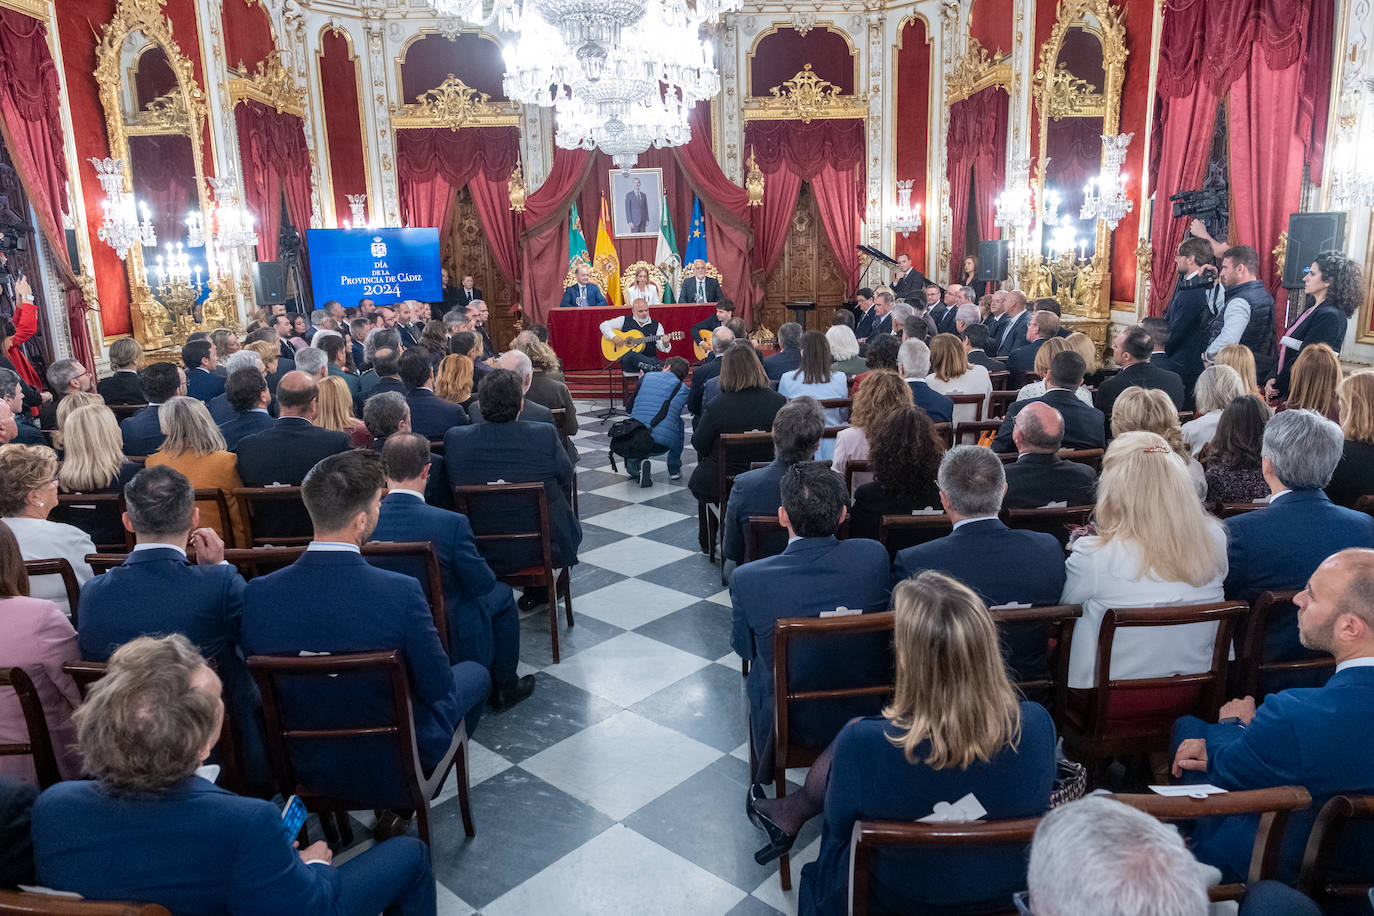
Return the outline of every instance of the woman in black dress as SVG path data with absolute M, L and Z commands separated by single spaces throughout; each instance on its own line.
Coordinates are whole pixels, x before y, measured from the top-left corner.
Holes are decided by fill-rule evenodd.
M 1354 372 L 1342 382 L 1338 390 L 1340 421 L 1345 440 L 1342 457 L 1326 488 L 1327 495 L 1334 503 L 1351 508 L 1361 496 L 1374 494 L 1374 370 Z
M 1303 290 L 1309 298 L 1307 308 L 1287 330 L 1279 343 L 1279 360 L 1265 382 L 1265 395 L 1271 402 L 1276 395 L 1286 398 L 1289 393 L 1289 377 L 1300 350 L 1311 344 L 1326 343 L 1336 354 L 1340 353 L 1346 334 L 1348 320 L 1359 306 L 1364 294 L 1360 265 L 1340 251 L 1328 250 L 1318 254 L 1305 273 Z

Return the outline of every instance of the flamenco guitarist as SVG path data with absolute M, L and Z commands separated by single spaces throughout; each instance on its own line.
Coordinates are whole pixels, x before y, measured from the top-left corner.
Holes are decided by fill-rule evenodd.
M 639 298 L 632 303 L 632 313 L 621 318 L 613 318 L 601 323 L 599 328 L 604 338 L 609 341 L 616 341 L 616 334 L 637 331 L 645 337 L 657 337 L 656 346 L 660 353 L 667 353 L 671 347 L 671 341 L 667 335 L 663 335 L 659 323 L 651 318 L 646 300 Z M 659 371 L 661 364 L 654 357 L 633 349 L 620 358 L 620 362 L 624 371 L 628 373 Z M 644 349 L 642 344 L 638 349 Z

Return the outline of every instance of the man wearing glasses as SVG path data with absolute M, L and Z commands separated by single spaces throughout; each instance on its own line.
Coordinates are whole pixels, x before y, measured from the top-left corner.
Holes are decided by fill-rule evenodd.
M 56 429 L 56 409 L 61 400 L 69 394 L 80 392 L 90 392 L 94 390 L 94 380 L 88 369 L 75 359 L 66 358 L 54 361 L 48 368 L 46 375 L 52 390 L 52 397 L 49 401 L 45 392 L 45 402 L 40 409 L 39 422 L 42 429 Z

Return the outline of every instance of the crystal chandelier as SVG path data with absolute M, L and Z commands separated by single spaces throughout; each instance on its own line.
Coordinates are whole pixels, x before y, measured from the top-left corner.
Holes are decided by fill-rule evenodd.
M 1366 153 L 1374 147 L 1374 81 L 1347 62 L 1341 95 L 1341 108 L 1336 141 L 1330 144 L 1332 167 L 1329 192 L 1333 207 L 1352 210 L 1374 206 L 1374 159 Z
M 102 203 L 104 214 L 102 222 L 97 232 L 98 239 L 107 243 L 116 253 L 121 260 L 125 259 L 130 248 L 137 246 L 148 247 L 156 245 L 156 236 L 147 205 L 136 203 L 132 193 L 124 189 L 124 159 L 90 158 L 90 162 L 95 167 L 98 179 L 105 197 Z
M 215 203 L 208 232 L 200 210 L 192 211 L 184 221 L 188 229 L 185 245 L 190 248 L 206 247 L 206 261 L 217 277 L 233 272 L 237 249 L 257 243 L 252 215 L 237 205 L 237 184 L 234 178 L 212 178 L 207 179 L 212 189 Z
M 1122 218 L 1133 210 L 1134 204 L 1126 195 L 1126 176 L 1120 172 L 1133 133 L 1120 134 L 1106 134 L 1102 136 L 1104 160 L 1100 175 L 1086 185 L 1083 205 L 1079 216 L 1083 219 L 1098 219 L 1107 224 L 1110 230 L 1114 230 Z
M 914 185 L 914 180 L 899 180 L 896 182 L 897 198 L 895 216 L 888 224 L 890 230 L 897 234 L 908 234 L 918 231 L 922 225 L 920 213 L 921 204 L 911 204 L 911 196 Z
M 570 99 L 560 106 L 555 140 L 558 146 L 565 148 L 602 149 L 620 169 L 627 172 L 634 164 L 639 154 L 651 147 L 660 148 L 681 145 L 689 141 L 691 136 L 685 109 L 678 102 L 660 99 L 642 99 L 628 107 L 623 115 L 615 114 L 603 119 L 597 110 L 575 99 Z

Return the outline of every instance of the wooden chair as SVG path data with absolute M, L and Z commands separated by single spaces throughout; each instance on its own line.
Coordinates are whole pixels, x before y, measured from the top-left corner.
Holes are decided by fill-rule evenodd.
M 28 742 L 0 744 L 0 757 L 15 756 L 27 756 L 32 758 L 39 788 L 44 789 L 62 780 L 40 697 L 32 681 L 22 667 L 0 668 L 0 689 L 11 688 L 17 696 L 28 734 Z
M 454 487 L 455 508 L 467 517 L 472 525 L 478 549 L 491 564 L 491 548 L 495 545 L 524 545 L 530 549 L 528 562 L 507 570 L 502 564 L 492 564 L 498 579 L 515 587 L 546 587 L 553 662 L 560 662 L 557 599 L 563 596 L 568 627 L 574 626 L 570 584 L 570 568 L 565 566 L 555 573 L 552 557 L 551 534 L 547 497 L 543 483 L 537 482 L 459 486 Z M 521 514 L 521 505 L 535 520 L 533 527 L 521 528 L 516 520 Z M 503 521 L 492 524 L 497 517 Z
M 159 905 L 128 902 L 100 901 L 85 900 L 48 894 L 12 891 L 0 891 L 0 916 L 171 916 L 170 911 Z
M 716 500 L 702 506 L 703 517 L 708 518 L 708 534 L 713 505 L 717 508 L 714 520 L 716 530 L 710 546 L 710 559 L 714 564 L 716 551 L 721 550 L 721 585 L 727 584 L 726 571 L 726 561 L 723 554 L 724 524 L 728 508 L 728 501 L 735 477 L 749 468 L 754 461 L 771 462 L 775 456 L 771 431 L 752 431 L 741 433 L 727 433 L 719 436 L 715 451 L 717 474 Z
M 1222 520 L 1251 512 L 1268 508 L 1268 502 L 1230 503 L 1215 502 L 1209 506 L 1210 512 Z
M 998 391 L 994 390 L 991 395 L 989 418 L 1001 419 L 1006 416 L 1009 406 L 1016 402 L 1019 391 Z
M 990 611 L 1004 639 L 1020 630 L 1043 629 L 1048 647 L 1045 677 L 1016 679 L 1013 683 L 1025 698 L 1040 702 L 1048 708 L 1058 728 L 1064 710 L 1055 706 L 1063 669 L 1059 663 L 1061 656 L 1067 660 L 1067 650 L 1070 643 L 1069 634 L 1076 620 L 1082 616 L 1082 605 L 1055 605 L 1049 606 L 1018 608 L 1007 607 L 991 608 Z
M 434 455 L 443 457 L 445 453 L 445 444 L 444 439 L 440 438 L 441 439 L 429 439 L 429 444 L 430 452 Z
M 135 405 L 109 405 L 109 409 L 113 412 L 117 420 L 121 421 L 135 415 L 149 405 L 145 404 L 137 404 Z
M 995 435 L 1000 429 L 1003 421 L 999 419 L 987 419 L 975 421 L 966 421 L 957 424 L 957 435 L 961 441 L 966 441 L 971 444 L 976 443 L 984 431 L 990 431 Z M 1014 452 L 1011 457 L 1015 458 Z
M 125 509 L 122 492 L 96 494 L 59 493 L 57 505 L 50 516 L 50 520 L 69 524 L 82 530 L 89 530 L 87 526 L 98 520 L 102 527 L 111 527 L 123 532 L 123 539 L 118 542 L 95 543 L 97 550 L 103 552 L 116 552 L 132 550 L 134 542 L 133 534 L 122 527 L 122 514 Z
M 1353 506 L 1355 510 L 1369 515 L 1374 516 L 1374 495 L 1365 495 L 1358 498 L 1355 502 Z
M 1065 448 L 1058 452 L 1059 457 L 1064 460 L 1080 463 L 1091 467 L 1095 472 L 1100 473 L 1102 460 L 1104 455 L 1104 449 L 1069 449 Z
M 879 525 L 878 539 L 886 548 L 893 559 L 900 550 L 943 537 L 951 533 L 953 523 L 949 516 L 943 513 L 920 515 L 886 515 L 881 517 Z
M 260 689 L 266 726 L 264 736 L 277 785 L 284 797 L 296 793 L 312 812 L 340 816 L 351 810 L 386 808 L 415 810 L 420 838 L 430 845 L 429 802 L 439 794 L 450 770 L 456 768 L 459 803 L 466 836 L 475 836 L 468 789 L 466 728 L 460 723 L 446 752 L 431 772 L 425 774 L 417 751 L 409 684 L 399 649 L 363 653 L 308 657 L 286 656 L 250 656 L 246 662 Z M 379 762 L 379 754 L 397 762 L 398 790 L 376 798 L 348 798 L 333 792 L 348 791 L 345 784 L 322 784 L 317 781 L 337 775 L 299 774 L 292 749 L 322 741 L 336 747 L 351 742 L 362 761 Z M 358 678 L 371 676 L 366 683 L 390 690 L 391 720 L 312 725 L 310 720 L 322 704 L 283 702 L 283 686 L 309 690 L 312 701 L 344 686 L 359 687 Z
M 84 558 L 86 562 L 91 568 L 95 575 L 100 575 L 117 566 L 121 565 L 126 561 L 128 554 L 123 552 L 103 552 L 94 554 L 87 554 Z
M 780 554 L 786 546 L 787 537 L 786 530 L 780 525 L 776 516 L 750 516 L 746 527 L 744 558 L 742 563 Z
M 780 798 L 786 795 L 786 769 L 809 766 L 851 717 L 875 714 L 891 694 L 895 680 L 891 643 L 894 617 L 892 611 L 827 618 L 784 618 L 777 621 L 774 636 L 774 767 L 775 796 Z M 822 655 L 844 655 L 845 665 L 820 677 L 797 670 Z M 804 745 L 795 743 L 798 706 L 811 709 L 811 735 L 822 740 Z M 779 871 L 782 890 L 790 889 L 790 856 L 781 857 Z
M 222 531 L 221 535 L 226 547 L 231 548 L 249 545 L 238 545 L 234 530 L 234 519 L 230 513 L 227 498 L 225 492 L 218 488 L 195 488 L 194 493 L 194 503 L 200 505 L 207 503 L 213 503 L 221 522 Z M 247 512 L 246 506 L 239 511 Z M 205 511 L 202 505 L 202 518 Z
M 989 374 L 994 390 L 1006 390 L 1010 382 L 1010 370 L 1003 369 L 998 369 L 990 370 Z M 996 365 L 1006 365 L 993 357 L 992 362 Z
M 308 544 L 312 536 L 313 527 L 304 505 L 300 486 L 272 486 L 274 487 L 235 488 L 232 493 L 242 504 L 247 515 L 251 543 L 243 547 L 301 545 Z
M 1324 908 L 1331 907 L 1333 911 L 1346 911 L 1337 907 L 1343 901 L 1368 901 L 1374 885 L 1374 871 L 1367 860 L 1361 862 L 1360 873 L 1336 875 L 1340 870 L 1337 860 L 1342 850 L 1342 842 L 1353 824 L 1365 837 L 1371 828 L 1367 823 L 1374 820 L 1374 795 L 1338 795 L 1327 801 L 1315 818 L 1307 843 L 1298 880 L 1298 888 Z M 1355 859 L 1350 854 L 1344 859 Z
M 578 453 L 576 448 L 572 443 L 571 438 L 563 433 L 562 428 L 563 419 L 567 412 L 566 408 L 549 408 L 560 439 L 560 443 L 571 459 L 575 462 L 575 457 Z M 577 464 L 573 463 L 572 504 L 574 515 L 580 517 L 580 511 L 578 503 Z M 443 455 L 442 449 L 435 454 Z
M 1064 711 L 1061 733 L 1067 755 L 1091 767 L 1109 756 L 1141 754 L 1168 748 L 1173 722 L 1182 715 L 1195 714 L 1210 719 L 1225 698 L 1227 657 L 1236 620 L 1249 609 L 1243 602 L 1217 602 L 1212 603 L 1143 608 L 1108 608 L 1101 623 L 1096 651 L 1097 686 L 1086 696 L 1086 705 L 1079 708 L 1069 702 L 1067 670 L 1073 630 L 1069 631 L 1059 658 L 1057 706 Z M 1211 662 L 1207 671 L 1150 678 L 1114 679 L 1111 674 L 1112 647 L 1119 631 L 1204 623 L 1216 623 Z M 1153 700 L 1148 711 L 1120 714 L 1121 698 Z
M 833 398 L 821 399 L 817 402 L 822 409 L 843 409 L 847 410 L 852 408 L 852 398 L 845 397 L 843 398 Z
M 946 449 L 953 448 L 955 441 L 955 424 L 948 422 L 942 422 L 933 424 L 936 436 L 940 438 Z
M 80 587 L 71 563 L 65 558 L 52 558 L 37 560 L 28 560 L 23 563 L 30 579 L 48 575 L 60 575 L 66 594 L 70 610 L 70 621 L 73 628 L 78 626 L 78 607 L 80 592 Z
M 984 409 L 987 398 L 985 395 L 976 393 L 970 394 L 955 394 L 945 395 L 950 398 L 956 408 L 962 405 L 970 405 L 974 407 L 974 421 L 980 421 L 984 419 Z
M 1056 508 L 1004 509 L 1001 513 L 1002 520 L 1010 528 L 1048 533 L 1054 535 L 1066 548 L 1070 536 L 1069 525 L 1082 526 L 1088 524 L 1094 509 L 1092 505 Z
M 1271 623 L 1281 614 L 1297 615 L 1292 603 L 1297 591 L 1265 591 L 1254 599 L 1245 623 L 1243 644 L 1237 660 L 1241 667 L 1242 696 L 1254 696 L 1257 703 L 1274 690 L 1265 685 L 1266 679 L 1280 678 L 1287 673 L 1309 672 L 1301 683 L 1291 683 L 1286 680 L 1274 689 L 1284 689 L 1291 686 L 1321 686 L 1335 669 L 1335 660 L 1327 653 L 1302 649 L 1300 658 L 1282 661 L 1265 658 L 1265 640 Z
M 859 485 L 855 483 L 855 476 L 861 473 L 871 475 L 865 480 L 871 480 L 872 468 L 871 459 L 850 459 L 845 466 L 844 476 L 846 488 L 852 499 Z
M 91 685 L 105 676 L 108 665 L 104 662 L 78 660 L 63 663 L 62 670 L 72 678 L 84 700 L 87 696 Z

